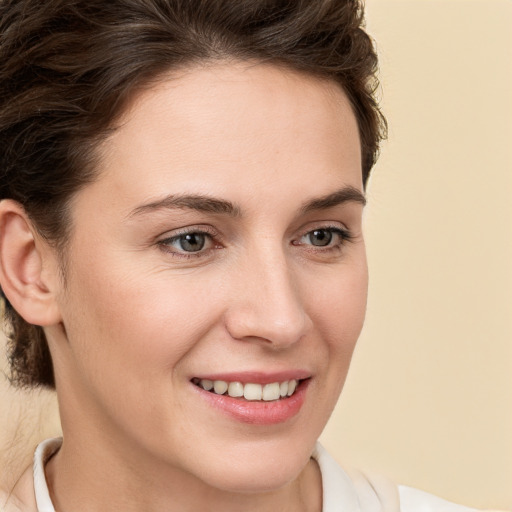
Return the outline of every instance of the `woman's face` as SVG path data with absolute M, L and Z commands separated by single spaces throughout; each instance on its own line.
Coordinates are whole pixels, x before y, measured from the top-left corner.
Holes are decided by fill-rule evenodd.
M 230 63 L 190 69 L 137 95 L 114 133 L 103 145 L 98 180 L 82 189 L 72 203 L 73 229 L 66 259 L 66 282 L 58 296 L 63 325 L 47 329 L 55 367 L 65 437 L 103 450 L 103 461 L 113 452 L 136 458 L 141 467 L 169 467 L 221 489 L 251 491 L 277 488 L 296 477 L 304 467 L 341 391 L 366 310 L 367 270 L 361 224 L 363 201 L 360 148 L 356 121 L 344 92 L 335 84 L 269 65 Z M 292 391 L 291 380 L 299 383 L 291 397 L 276 398 Z M 227 386 L 231 395 L 245 393 L 247 398 L 221 394 Z M 211 392 L 209 381 L 218 381 Z

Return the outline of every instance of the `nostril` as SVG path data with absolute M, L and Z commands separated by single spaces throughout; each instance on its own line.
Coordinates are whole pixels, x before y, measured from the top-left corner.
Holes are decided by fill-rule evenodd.
M 249 341 L 262 342 L 274 345 L 278 348 L 290 346 L 300 341 L 307 332 L 309 323 L 306 315 L 304 311 L 292 313 L 280 311 L 283 315 L 269 304 L 256 307 L 249 311 L 231 311 L 226 315 L 225 324 L 228 333 L 232 339 L 242 341 Z

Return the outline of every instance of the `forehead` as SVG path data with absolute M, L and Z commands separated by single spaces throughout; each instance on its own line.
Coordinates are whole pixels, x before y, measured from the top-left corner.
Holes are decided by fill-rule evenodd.
M 292 190 L 306 172 L 315 177 L 318 184 L 318 195 L 324 194 L 321 177 L 337 182 L 327 186 L 350 185 L 362 189 L 360 144 L 357 123 L 346 95 L 337 83 L 273 65 L 234 62 L 210 64 L 183 70 L 161 78 L 157 83 L 136 95 L 118 122 L 117 128 L 104 144 L 100 164 L 101 175 L 115 181 L 120 192 L 134 180 L 138 182 L 137 193 L 152 198 L 173 187 L 186 186 L 188 193 L 216 193 L 227 190 L 235 183 L 249 191 L 265 186 L 270 179 L 276 187 Z

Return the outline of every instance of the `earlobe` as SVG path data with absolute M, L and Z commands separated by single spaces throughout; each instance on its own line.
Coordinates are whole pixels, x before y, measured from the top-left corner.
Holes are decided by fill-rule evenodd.
M 5 295 L 13 307 L 27 322 L 35 325 L 44 326 L 54 325 L 60 321 L 60 314 L 55 295 L 58 278 L 55 272 L 42 272 L 47 266 L 54 267 L 49 260 L 50 256 L 49 248 L 43 247 L 45 242 L 37 238 L 35 230 L 23 207 L 14 200 L 1 200 L 0 205 L 0 285 Z

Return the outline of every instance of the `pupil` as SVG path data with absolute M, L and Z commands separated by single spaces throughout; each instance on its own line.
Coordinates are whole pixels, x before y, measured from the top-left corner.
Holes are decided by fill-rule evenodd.
M 205 242 L 205 235 L 198 233 L 191 233 L 181 237 L 180 242 L 181 248 L 185 251 L 190 252 L 194 252 L 199 251 L 204 248 Z
M 310 234 L 310 239 L 313 245 L 318 246 L 324 246 L 329 245 L 332 239 L 332 232 L 325 230 L 315 230 Z

